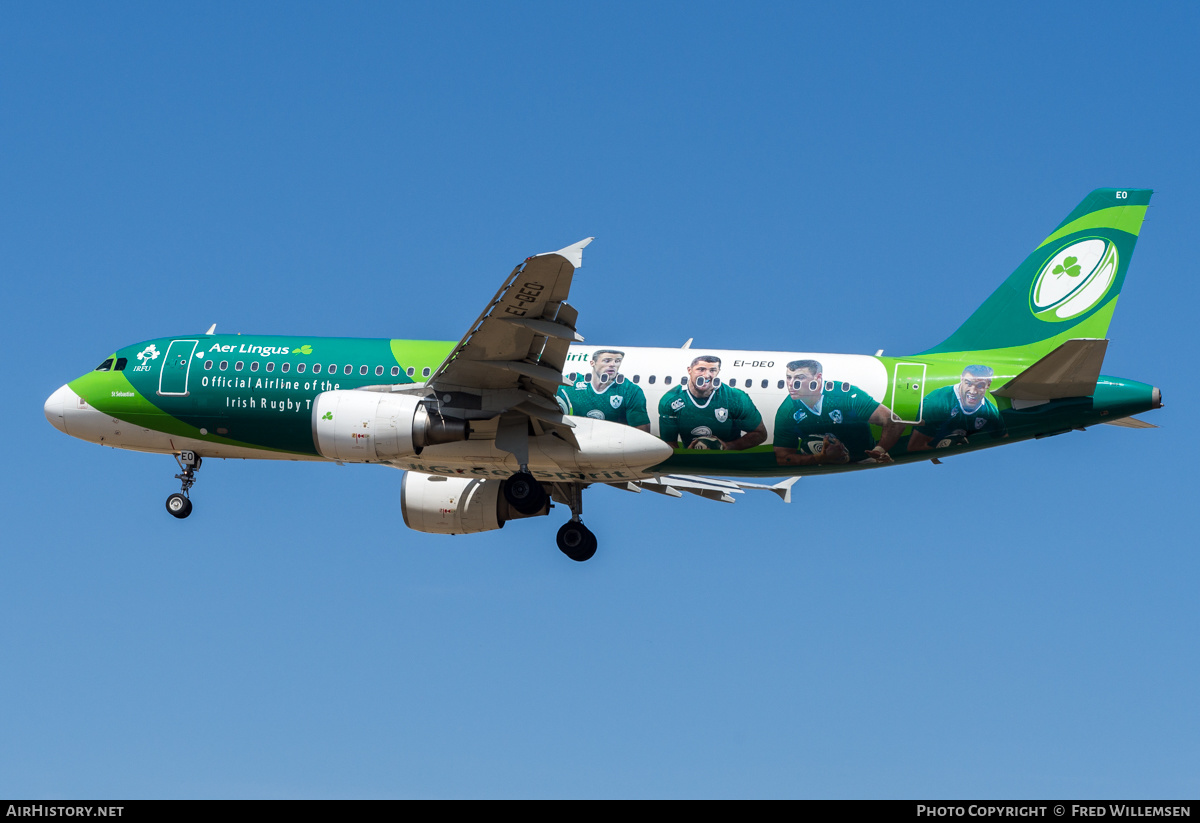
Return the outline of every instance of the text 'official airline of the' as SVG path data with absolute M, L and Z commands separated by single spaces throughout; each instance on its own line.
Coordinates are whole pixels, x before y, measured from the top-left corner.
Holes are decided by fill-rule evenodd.
M 306 337 L 200 334 L 151 340 L 116 350 L 95 369 L 56 390 L 44 404 L 47 420 L 70 436 L 116 448 L 175 455 L 182 489 L 167 499 L 167 511 L 182 519 L 192 511 L 189 491 L 204 457 L 381 463 L 403 469 L 400 506 L 407 526 L 427 533 L 460 534 L 494 530 L 511 520 L 548 514 L 553 500 L 570 508 L 572 518 L 558 531 L 558 547 L 573 560 L 589 559 L 597 540 L 581 520 L 583 491 L 593 483 L 678 497 L 685 492 L 728 503 L 745 490 L 769 490 L 787 501 L 798 476 L 906 463 L 1103 424 L 1150 428 L 1133 414 L 1161 407 L 1160 390 L 1145 383 L 1101 375 L 1107 332 L 1151 195 L 1148 189 L 1098 189 L 1087 196 L 955 333 L 933 348 L 908 357 L 584 345 L 567 295 L 589 238 L 565 249 L 528 258 L 515 269 L 459 342 Z M 785 477 L 773 485 L 745 479 Z

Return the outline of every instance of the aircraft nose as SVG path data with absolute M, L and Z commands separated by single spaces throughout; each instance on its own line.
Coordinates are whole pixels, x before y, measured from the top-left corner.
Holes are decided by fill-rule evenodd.
M 44 405 L 44 412 L 47 419 L 54 427 L 63 433 L 67 433 L 65 413 L 65 408 L 74 405 L 79 397 L 72 391 L 68 385 L 63 385 L 54 392 L 46 401 Z

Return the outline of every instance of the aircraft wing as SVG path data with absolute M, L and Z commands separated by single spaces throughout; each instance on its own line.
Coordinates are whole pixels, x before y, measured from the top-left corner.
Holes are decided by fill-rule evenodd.
M 587 238 L 562 250 L 530 257 L 515 268 L 460 342 L 427 382 L 439 392 L 454 391 L 472 392 L 522 389 L 552 400 L 559 385 L 569 344 L 584 340 L 574 329 L 578 312 L 566 303 L 575 269 L 582 265 L 582 251 L 594 238 Z
M 456 347 L 424 385 L 413 390 L 432 396 L 441 414 L 470 419 L 491 419 L 504 414 L 498 435 L 499 440 L 506 440 L 505 430 L 524 430 L 526 419 L 532 421 L 535 432 L 551 428 L 574 445 L 573 423 L 562 414 L 555 399 L 570 344 L 584 340 L 575 329 L 578 312 L 566 302 L 575 269 L 582 265 L 582 251 L 594 238 L 589 237 L 561 250 L 529 257 L 513 270 Z

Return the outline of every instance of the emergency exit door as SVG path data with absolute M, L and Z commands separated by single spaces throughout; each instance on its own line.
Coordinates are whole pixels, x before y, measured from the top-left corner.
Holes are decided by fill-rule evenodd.
M 165 396 L 186 396 L 188 392 L 188 379 L 190 367 L 194 352 L 198 344 L 198 340 L 175 340 L 169 346 L 162 367 L 158 394 Z
M 922 415 L 925 377 L 927 368 L 925 364 L 911 363 L 897 363 L 894 368 L 891 397 L 889 404 L 893 421 L 915 424 L 922 422 Z

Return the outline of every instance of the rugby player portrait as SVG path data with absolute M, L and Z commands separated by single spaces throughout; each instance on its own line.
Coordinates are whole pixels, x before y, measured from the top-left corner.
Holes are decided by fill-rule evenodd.
M 687 370 L 687 381 L 665 393 L 659 404 L 659 427 L 661 439 L 677 448 L 697 449 L 745 450 L 763 443 L 768 435 L 761 415 L 746 392 L 721 383 L 719 377 L 721 362 L 717 356 L 703 355 L 694 359 Z
M 786 365 L 786 384 L 789 394 L 775 414 L 774 449 L 778 465 L 817 465 L 868 462 L 887 463 L 893 461 L 889 453 L 906 427 L 902 423 L 893 422 L 891 410 L 862 389 L 847 383 L 825 383 L 822 364 L 815 360 L 795 360 Z M 876 444 L 871 428 L 872 424 L 881 426 L 881 440 Z
M 998 407 L 987 397 L 994 375 L 993 369 L 985 365 L 969 365 L 963 371 L 958 383 L 935 390 L 925 397 L 922 411 L 923 423 L 915 427 L 908 441 L 907 450 L 912 452 L 966 444 L 971 435 L 987 432 L 1000 436 L 1006 431 Z
M 625 352 L 614 350 L 599 350 L 594 352 L 591 361 L 592 373 L 589 381 L 582 376 L 571 387 L 559 387 L 556 398 L 564 414 L 582 416 L 625 424 L 649 432 L 651 427 L 644 393 L 640 387 L 625 379 L 619 372 Z

